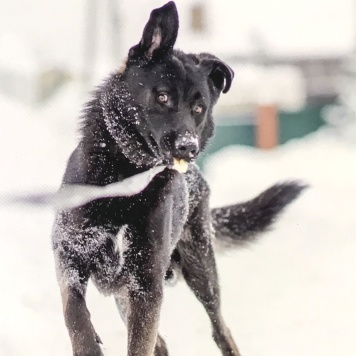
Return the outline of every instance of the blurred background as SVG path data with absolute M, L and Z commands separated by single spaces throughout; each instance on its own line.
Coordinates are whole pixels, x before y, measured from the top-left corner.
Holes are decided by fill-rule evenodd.
M 356 0 L 191 0 L 176 0 L 180 17 L 180 30 L 176 47 L 188 52 L 212 52 L 234 68 L 235 78 L 230 92 L 222 96 L 215 110 L 216 136 L 198 162 L 205 174 L 212 190 L 211 203 L 216 206 L 249 199 L 277 181 L 300 179 L 311 186 L 285 213 L 270 232 L 251 248 L 229 253 L 217 258 L 221 279 L 223 312 L 243 355 L 346 355 L 355 355 L 356 309 L 356 115 Z M 119 67 L 130 47 L 138 42 L 151 10 L 166 3 L 158 0 L 54 0 L 7 0 L 0 1 L 0 232 L 0 277 L 2 288 L 0 295 L 0 355 L 70 355 L 70 345 L 63 319 L 50 242 L 53 209 L 40 198 L 42 194 L 55 192 L 60 183 L 67 159 L 78 139 L 77 124 L 81 108 L 93 88 L 109 73 Z M 161 334 L 166 338 L 171 355 L 220 355 L 211 337 L 208 320 L 202 308 L 183 284 L 167 289 L 161 324 Z M 89 285 L 88 298 L 94 324 L 104 343 L 107 355 L 126 354 L 126 332 L 112 300 L 101 296 Z

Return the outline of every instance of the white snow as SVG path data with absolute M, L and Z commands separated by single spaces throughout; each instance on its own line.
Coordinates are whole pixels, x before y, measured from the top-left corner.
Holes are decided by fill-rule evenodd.
M 356 242 L 356 145 L 330 130 L 325 129 L 302 140 L 294 141 L 272 151 L 259 151 L 251 148 L 231 147 L 212 157 L 207 168 L 207 175 L 212 191 L 212 204 L 216 206 L 250 198 L 277 181 L 298 178 L 310 184 L 310 189 L 286 211 L 273 230 L 252 247 L 217 257 L 221 281 L 223 313 L 243 355 L 299 356 L 354 355 L 356 347 Z M 0 297 L 0 354 L 6 356 L 50 355 L 55 356 L 70 355 L 71 349 L 63 318 L 59 290 L 56 280 L 50 241 L 53 213 L 51 209 L 9 204 L 5 198 L 0 198 L 0 279 L 2 283 Z M 72 127 L 79 107 L 79 99 L 64 95 L 61 104 L 41 111 L 18 106 L 1 97 L 0 148 L 2 154 L 0 174 L 0 195 L 58 188 L 63 173 L 65 160 L 74 145 L 74 132 L 69 136 L 63 134 Z M 220 355 L 211 337 L 208 319 L 201 306 L 181 281 L 176 287 L 166 289 L 160 329 L 172 356 Z M 112 298 L 102 297 L 90 284 L 88 292 L 88 303 L 94 324 L 104 343 L 106 356 L 126 355 L 126 331 Z M 61 108 L 70 107 L 76 111 L 65 126 L 68 130 L 61 133 L 57 130 Z

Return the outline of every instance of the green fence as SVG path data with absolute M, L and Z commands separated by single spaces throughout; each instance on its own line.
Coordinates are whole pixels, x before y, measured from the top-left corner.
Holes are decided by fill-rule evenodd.
M 253 114 L 242 116 L 233 117 L 221 117 L 216 119 L 218 123 L 214 137 L 206 149 L 200 157 L 197 162 L 199 166 L 203 167 L 204 163 L 208 156 L 227 146 L 236 145 L 255 146 L 255 120 Z M 306 107 L 299 111 L 293 112 L 279 111 L 279 143 L 283 144 L 292 139 L 303 137 L 310 133 L 315 131 L 326 123 L 322 119 L 321 112 L 324 106 L 320 105 L 316 105 Z
M 310 133 L 315 131 L 325 124 L 322 118 L 321 113 L 324 106 L 321 105 L 317 106 L 316 105 L 307 107 L 300 111 L 294 112 L 289 112 L 281 111 L 279 114 L 279 143 L 283 144 L 294 138 L 300 138 L 305 136 Z

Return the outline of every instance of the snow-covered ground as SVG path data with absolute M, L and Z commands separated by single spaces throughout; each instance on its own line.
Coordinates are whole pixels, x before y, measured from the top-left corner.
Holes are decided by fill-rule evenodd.
M 223 312 L 243 355 L 258 356 L 279 356 L 354 355 L 356 348 L 356 146 L 330 130 L 325 129 L 302 140 L 294 141 L 273 151 L 265 152 L 243 147 L 230 147 L 210 158 L 206 173 L 212 189 L 212 205 L 216 206 L 250 198 L 277 181 L 297 178 L 309 183 L 311 187 L 296 203 L 290 206 L 272 231 L 250 248 L 218 256 L 218 265 L 221 279 Z M 0 271 L 1 289 L 0 298 L 0 355 L 9 356 L 49 355 L 57 356 L 70 355 L 70 345 L 63 319 L 59 291 L 56 281 L 50 241 L 50 236 L 53 214 L 51 208 L 9 204 L 3 195 L 55 189 L 60 182 L 66 159 L 75 142 L 74 119 L 79 113 L 79 89 L 69 88 L 62 94 L 62 99 L 46 108 L 35 111 L 0 98 L 1 121 L 0 128 L 1 167 L 0 174 Z M 212 339 L 207 315 L 182 281 L 175 287 L 166 289 L 160 329 L 168 344 L 172 356 L 220 355 Z M 102 297 L 90 284 L 88 292 L 88 302 L 94 324 L 104 343 L 107 356 L 126 355 L 126 332 L 111 298 Z

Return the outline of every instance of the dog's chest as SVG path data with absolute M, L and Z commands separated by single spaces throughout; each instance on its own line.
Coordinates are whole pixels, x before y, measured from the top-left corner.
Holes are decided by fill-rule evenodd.
M 189 191 L 187 183 L 185 179 L 181 179 L 180 183 L 175 191 L 173 202 L 172 217 L 172 231 L 171 235 L 172 245 L 176 246 L 175 245 L 182 235 L 184 226 L 187 220 L 189 212 Z

